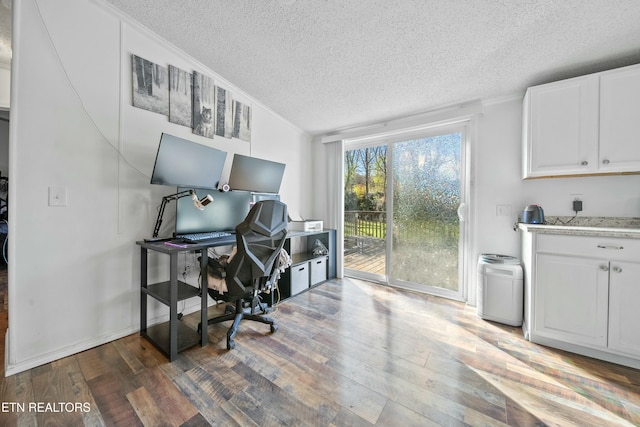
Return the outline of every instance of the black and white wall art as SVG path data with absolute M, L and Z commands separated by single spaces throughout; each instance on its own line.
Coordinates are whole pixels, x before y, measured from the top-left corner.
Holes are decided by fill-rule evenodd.
M 213 79 L 198 72 L 193 72 L 193 133 L 202 136 L 213 138 L 215 133 L 214 111 L 215 103 L 215 88 Z
M 172 65 L 164 67 L 133 54 L 132 59 L 132 72 L 133 106 L 167 116 L 170 123 L 191 127 L 192 133 L 212 139 L 216 136 L 228 138 L 236 138 L 249 142 L 251 141 L 251 107 L 244 103 L 234 100 L 231 92 L 223 87 L 215 86 L 213 79 L 199 72 L 190 73 Z
M 228 138 L 232 138 L 233 126 L 233 101 L 230 92 L 225 89 L 220 87 L 216 87 L 216 110 L 215 114 L 216 120 L 216 135 Z
M 239 139 L 250 142 L 251 140 L 251 108 L 247 105 L 237 101 L 234 101 L 234 125 L 233 132 L 232 136 Z
M 192 75 L 189 73 L 169 64 L 169 121 L 183 126 L 192 127 Z
M 132 54 L 133 101 L 133 106 L 168 116 L 169 111 L 168 69 L 166 68 L 140 57 Z

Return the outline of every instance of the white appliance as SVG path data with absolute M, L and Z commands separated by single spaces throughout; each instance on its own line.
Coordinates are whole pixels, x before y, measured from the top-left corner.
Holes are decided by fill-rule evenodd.
M 523 271 L 518 259 L 510 256 L 491 254 L 482 254 L 478 262 L 478 296 L 477 313 L 483 319 L 497 322 L 513 326 L 521 326 L 523 321 L 523 314 L 524 300 Z
M 304 220 L 302 221 L 291 221 L 289 224 L 289 229 L 291 230 L 308 232 L 323 231 L 323 221 L 319 220 Z

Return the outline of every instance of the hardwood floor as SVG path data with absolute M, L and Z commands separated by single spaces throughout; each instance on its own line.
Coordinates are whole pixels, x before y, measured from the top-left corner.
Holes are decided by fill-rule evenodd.
M 271 335 L 267 325 L 242 322 L 234 351 L 225 350 L 226 324 L 209 326 L 210 344 L 203 348 L 197 346 L 180 354 L 172 364 L 143 338 L 133 335 L 1 380 L 0 385 L 0 426 L 116 426 L 283 426 L 469 426 L 526 426 L 543 425 L 566 426 L 628 426 L 640 424 L 640 371 L 543 347 L 524 341 L 520 329 L 483 321 L 477 317 L 474 309 L 457 302 L 389 288 L 356 280 L 334 280 L 281 303 L 273 316 L 279 321 L 279 330 Z M 0 294 L 5 302 L 0 324 L 6 326 L 6 271 L 0 273 Z M 198 313 L 183 317 L 183 321 L 195 327 Z

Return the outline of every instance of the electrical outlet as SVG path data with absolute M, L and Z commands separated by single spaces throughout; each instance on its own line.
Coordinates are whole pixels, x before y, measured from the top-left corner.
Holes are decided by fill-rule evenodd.
M 583 194 L 579 193 L 574 193 L 569 195 L 570 199 L 570 209 L 576 214 L 582 211 L 584 206 Z

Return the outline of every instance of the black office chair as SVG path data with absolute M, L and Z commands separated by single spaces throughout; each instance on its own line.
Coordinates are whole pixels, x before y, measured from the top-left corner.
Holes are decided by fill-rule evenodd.
M 264 314 L 268 313 L 268 305 L 260 301 L 260 294 L 268 290 L 274 290 L 278 273 L 278 260 L 286 239 L 288 228 L 288 218 L 287 207 L 284 203 L 274 200 L 259 201 L 253 206 L 244 221 L 236 227 L 237 252 L 224 269 L 227 292 L 222 294 L 216 290 L 209 288 L 208 293 L 212 298 L 235 304 L 235 309 L 228 304 L 224 315 L 209 319 L 207 325 L 234 320 L 227 333 L 227 350 L 235 348 L 234 338 L 240 323 L 243 319 L 269 324 L 272 333 L 279 328 L 272 318 L 256 313 L 260 311 Z M 201 324 L 197 329 L 201 331 Z

